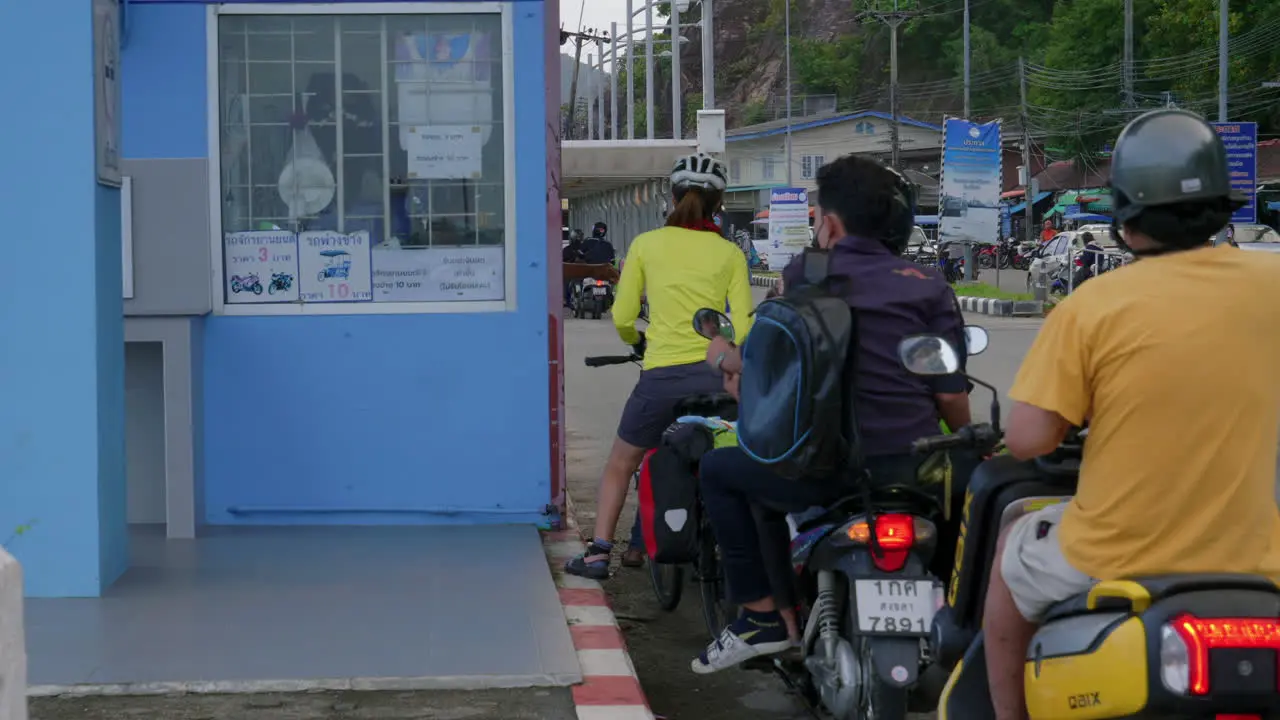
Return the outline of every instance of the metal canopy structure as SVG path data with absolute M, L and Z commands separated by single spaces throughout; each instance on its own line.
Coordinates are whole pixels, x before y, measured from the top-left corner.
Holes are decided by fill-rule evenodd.
M 676 158 L 697 151 L 696 139 L 682 140 L 660 140 L 582 141 L 565 141 L 562 146 L 561 197 L 574 201 L 636 185 L 666 179 Z

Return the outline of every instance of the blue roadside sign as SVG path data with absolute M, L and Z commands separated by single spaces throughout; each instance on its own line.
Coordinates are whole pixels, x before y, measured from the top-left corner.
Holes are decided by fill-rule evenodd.
M 1233 123 L 1214 122 L 1214 126 L 1226 146 L 1231 184 L 1232 188 L 1244 194 L 1248 199 L 1248 203 L 1232 215 L 1232 223 L 1248 224 L 1257 223 L 1256 191 L 1257 171 L 1257 124 L 1253 122 Z

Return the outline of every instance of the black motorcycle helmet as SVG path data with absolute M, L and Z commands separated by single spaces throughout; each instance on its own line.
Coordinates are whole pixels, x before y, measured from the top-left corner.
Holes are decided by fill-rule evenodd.
M 895 201 L 893 213 L 888 223 L 888 231 L 882 242 L 896 255 L 901 255 L 906 249 L 915 226 L 915 215 L 917 199 L 916 187 L 902 174 L 891 166 L 885 166 L 894 176 Z
M 1128 226 L 1154 239 L 1163 248 L 1133 253 L 1137 255 L 1149 255 L 1201 246 L 1214 234 L 1226 226 L 1232 212 L 1245 204 L 1248 200 L 1231 188 L 1226 148 L 1214 128 L 1198 115 L 1184 110 L 1162 109 L 1147 113 L 1130 122 L 1120 134 L 1112 156 L 1110 184 L 1114 204 L 1113 237 L 1120 246 L 1132 251 L 1124 242 L 1120 230 Z
M 592 235 L 595 238 L 604 238 L 607 234 L 608 229 L 607 224 L 602 221 L 599 221 L 593 226 Z

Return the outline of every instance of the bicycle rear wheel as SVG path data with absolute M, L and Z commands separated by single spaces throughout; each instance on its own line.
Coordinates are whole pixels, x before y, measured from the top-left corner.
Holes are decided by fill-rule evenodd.
M 704 620 L 709 634 L 712 640 L 718 639 L 723 629 L 738 615 L 738 608 L 726 599 L 726 591 L 727 587 L 719 559 L 719 550 L 711 528 L 704 524 L 701 530 L 701 536 L 697 570 Z
M 661 609 L 668 612 L 674 611 L 678 606 L 682 597 L 685 579 L 683 566 L 658 563 L 649 558 L 647 562 L 651 581 L 655 596 Z

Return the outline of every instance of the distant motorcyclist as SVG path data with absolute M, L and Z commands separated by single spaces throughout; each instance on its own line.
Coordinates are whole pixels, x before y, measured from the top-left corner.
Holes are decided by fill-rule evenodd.
M 591 237 L 583 243 L 583 262 L 590 264 L 612 264 L 616 257 L 615 249 L 607 236 L 607 225 L 603 222 L 597 222 L 593 228 Z
M 1110 182 L 1115 208 L 1113 235 L 1138 261 L 1097 278 L 1059 304 L 1040 330 L 1008 395 L 1016 401 L 1007 423 L 1006 447 L 1023 460 L 1053 452 L 1073 426 L 1090 426 L 1076 494 L 1070 501 L 1025 515 L 1002 533 L 983 612 L 988 676 L 996 716 L 1002 720 L 1026 717 L 1023 664 L 1036 626 L 1051 605 L 1087 591 L 1095 582 L 1172 573 L 1248 573 L 1280 578 L 1280 514 L 1276 513 L 1274 463 L 1280 420 L 1280 256 L 1254 257 L 1209 244 L 1245 200 L 1231 189 L 1227 152 L 1214 128 L 1192 112 L 1162 108 L 1136 118 L 1120 133 L 1111 159 Z
M 1098 275 L 1105 271 L 1105 252 L 1103 248 L 1091 232 L 1084 232 L 1082 236 L 1083 248 L 1081 255 L 1081 266 L 1076 272 L 1072 282 L 1073 288 L 1078 288 L 1087 280 Z
M 562 262 L 571 264 L 583 262 L 583 253 L 584 233 L 579 229 L 570 231 L 568 244 L 562 248 Z M 572 289 L 574 280 L 564 279 L 564 307 L 569 308 L 572 304 Z
M 970 424 L 968 383 L 961 373 L 923 379 L 907 372 L 899 362 L 898 345 L 906 335 L 937 334 L 963 349 L 963 321 L 953 291 L 934 270 L 920 267 L 902 257 L 914 225 L 914 187 L 897 172 L 865 157 L 850 154 L 822 167 L 817 174 L 816 245 L 829 250 L 830 273 L 849 279 L 841 293 L 858 318 L 856 358 L 860 379 L 853 394 L 867 469 L 873 480 L 913 478 L 921 460 L 910 453 L 912 441 L 936 433 L 940 419 L 957 428 Z M 693 672 L 704 674 L 729 668 L 757 656 L 778 653 L 790 648 L 794 618 L 776 598 L 751 508 L 752 503 L 796 511 L 828 503 L 857 490 L 842 478 L 807 478 L 787 481 L 737 447 L 714 450 L 702 459 L 699 472 L 704 504 L 719 544 L 729 599 L 744 610 L 692 664 Z M 706 361 L 726 375 L 726 390 L 737 395 L 738 379 L 754 369 L 744 368 L 742 354 L 728 340 L 719 337 L 711 342 Z M 797 256 L 783 273 L 782 291 L 804 284 L 804 256 Z M 765 542 L 786 543 L 785 535 Z

